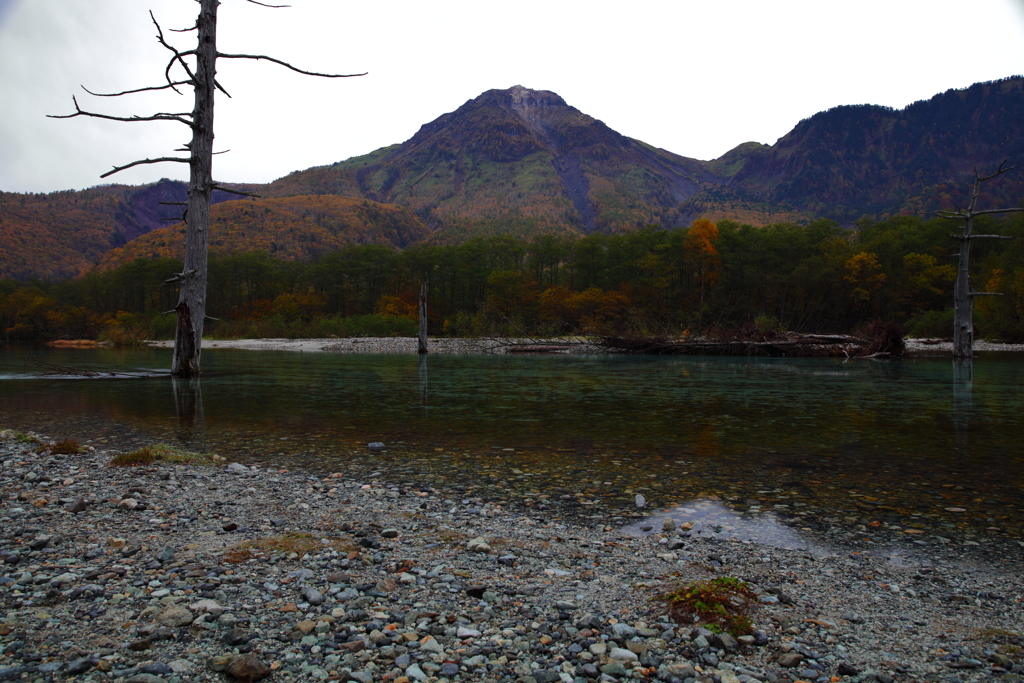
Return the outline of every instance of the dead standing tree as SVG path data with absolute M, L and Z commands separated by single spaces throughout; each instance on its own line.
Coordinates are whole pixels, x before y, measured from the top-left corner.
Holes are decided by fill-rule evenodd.
M 418 354 L 428 354 L 428 346 L 427 327 L 428 323 L 427 302 L 427 284 L 424 280 L 421 285 L 418 302 Z
M 1000 293 L 971 291 L 969 276 L 969 264 L 970 244 L 972 239 L 1014 239 L 1010 236 L 979 234 L 973 234 L 973 221 L 976 216 L 1017 212 L 1024 212 L 1024 207 L 982 210 L 976 208 L 981 184 L 1015 168 L 1004 168 L 1005 160 L 992 175 L 980 176 L 975 170 L 975 180 L 967 210 L 945 211 L 941 210 L 933 213 L 936 217 L 947 219 L 956 219 L 964 221 L 961 234 L 951 234 L 951 237 L 960 241 L 958 273 L 954 288 L 954 326 L 953 359 L 969 359 L 973 357 L 973 296 L 998 295 Z
M 346 78 L 365 74 L 325 74 L 302 70 L 284 61 L 264 55 L 218 53 L 216 42 L 217 12 L 220 0 L 197 0 L 201 8 L 194 27 L 174 32 L 197 32 L 197 46 L 181 52 L 166 40 L 162 29 L 150 11 L 159 44 L 173 53 L 164 72 L 166 84 L 107 94 L 88 93 L 95 96 L 114 97 L 149 91 L 172 90 L 180 94 L 179 86 L 192 87 L 194 94 L 194 107 L 191 113 L 159 113 L 148 116 L 118 117 L 82 110 L 74 97 L 75 113 L 52 118 L 70 118 L 81 116 L 128 122 L 147 121 L 174 121 L 190 126 L 192 133 L 192 140 L 176 152 L 189 152 L 189 157 L 167 157 L 139 160 L 117 167 L 99 177 L 103 178 L 138 165 L 162 163 L 187 163 L 190 167 L 187 208 L 181 218 L 186 223 L 186 245 L 183 270 L 167 282 L 181 282 L 176 312 L 177 322 L 171 373 L 175 376 L 193 377 L 199 374 L 202 333 L 206 317 L 207 263 L 211 194 L 217 189 L 241 195 L 250 195 L 218 185 L 213 179 L 212 166 L 214 131 L 214 94 L 216 89 L 231 97 L 216 79 L 217 59 L 267 60 L 301 74 L 329 78 Z M 246 0 L 253 4 L 271 8 L 287 7 Z M 174 81 L 171 72 L 184 72 L 184 77 Z

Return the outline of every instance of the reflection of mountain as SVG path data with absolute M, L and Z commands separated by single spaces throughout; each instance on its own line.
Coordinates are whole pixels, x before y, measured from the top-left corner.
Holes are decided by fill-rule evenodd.
M 806 550 L 817 555 L 829 554 L 828 550 L 814 542 L 809 535 L 803 535 L 781 522 L 773 512 L 750 508 L 745 515 L 716 500 L 698 498 L 650 516 L 620 529 L 623 534 L 643 536 L 660 533 L 669 519 L 672 529 L 688 523 L 690 533 L 697 536 L 732 541 L 748 541 L 772 547 Z
M 436 243 L 457 243 L 478 235 L 500 233 L 528 236 L 542 232 L 570 234 L 633 229 L 654 222 L 670 229 L 688 224 L 697 216 L 759 224 L 824 216 L 849 223 L 861 217 L 953 207 L 961 203 L 972 170 L 994 168 L 1002 159 L 1024 160 L 1024 76 L 945 92 L 900 110 L 868 105 L 838 107 L 803 120 L 772 146 L 747 141 L 712 162 L 695 160 L 628 138 L 572 107 L 553 92 L 519 87 L 489 91 L 424 125 L 410 140 L 327 166 L 294 172 L 265 186 L 246 185 L 269 199 L 232 203 L 246 208 L 221 209 L 238 218 L 240 230 L 225 234 L 224 252 L 269 245 L 285 258 L 304 258 L 347 241 L 372 241 L 399 246 L 425 238 Z M 84 191 L 33 195 L 0 193 L 0 277 L 64 277 L 82 272 L 110 250 L 149 235 L 170 212 L 157 202 L 183 200 L 185 184 L 165 181 L 144 187 L 104 186 Z M 356 228 L 317 225 L 316 213 L 342 210 L 323 206 L 356 201 L 368 207 Z M 1012 174 L 987 189 L 986 207 L 1004 207 L 1024 196 L 1024 174 Z M 173 227 L 152 240 L 174 246 Z M 261 211 L 278 214 L 275 221 L 259 221 Z M 292 203 L 286 218 L 279 202 L 286 198 Z M 123 255 L 151 253 L 152 245 Z

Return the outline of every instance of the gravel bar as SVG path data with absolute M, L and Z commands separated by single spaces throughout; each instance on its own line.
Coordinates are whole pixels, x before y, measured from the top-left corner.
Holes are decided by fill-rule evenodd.
M 276 338 L 233 340 L 203 340 L 203 349 L 229 348 L 268 351 L 326 352 L 335 353 L 371 353 L 418 354 L 418 339 L 413 337 L 355 337 L 351 338 L 297 339 Z M 429 354 L 499 354 L 519 352 L 557 353 L 564 354 L 608 354 L 611 350 L 582 338 L 539 339 L 525 338 L 429 338 L 428 343 Z M 173 348 L 173 341 L 149 341 L 147 345 L 160 348 Z
M 280 350 L 302 352 L 417 354 L 418 349 L 417 338 L 389 337 L 368 337 L 363 338 L 293 339 L 275 338 L 235 340 L 203 340 L 203 347 L 207 349 L 226 348 L 268 351 Z M 437 354 L 475 354 L 488 353 L 497 354 L 534 351 L 540 353 L 581 354 L 616 354 L 616 350 L 592 343 L 586 337 L 549 339 L 510 338 L 430 338 L 428 342 L 429 352 Z M 906 338 L 907 356 L 952 356 L 952 342 L 948 340 Z M 1024 344 L 1017 344 L 975 341 L 974 351 L 996 351 L 1024 353 Z M 148 345 L 160 348 L 173 348 L 173 341 L 149 341 Z
M 954 556 L 901 558 L 880 548 L 868 551 L 834 546 L 815 552 L 703 537 L 681 524 L 661 522 L 644 533 L 598 520 L 579 525 L 545 517 L 545 512 L 384 481 L 219 463 L 213 466 L 155 464 L 129 468 L 110 467 L 112 449 L 60 456 L 8 430 L 0 433 L 0 681 L 80 680 L 143 683 L 202 681 L 484 682 L 565 683 L 644 681 L 723 683 L 762 681 L 1021 681 L 1024 584 L 1019 571 Z M 659 596 L 683 583 L 723 576 L 742 578 L 758 593 L 753 633 L 738 638 L 670 620 Z

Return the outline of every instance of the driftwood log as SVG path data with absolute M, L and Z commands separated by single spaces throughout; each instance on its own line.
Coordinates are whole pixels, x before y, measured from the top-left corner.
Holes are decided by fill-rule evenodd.
M 570 345 L 525 345 L 521 346 L 510 346 L 505 348 L 505 353 L 533 354 L 548 353 L 560 353 L 568 351 L 573 347 Z
M 785 357 L 845 357 L 849 358 L 868 357 L 879 358 L 902 354 L 902 349 L 893 351 L 870 348 L 875 345 L 871 340 L 849 335 L 805 334 L 786 334 L 774 336 L 770 339 L 708 339 L 704 338 L 680 339 L 641 337 L 601 337 L 598 344 L 620 353 L 655 355 L 699 355 Z

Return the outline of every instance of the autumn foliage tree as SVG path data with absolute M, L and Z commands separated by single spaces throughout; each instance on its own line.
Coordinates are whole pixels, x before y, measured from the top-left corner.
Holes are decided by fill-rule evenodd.
M 693 222 L 686 235 L 684 246 L 687 256 L 693 270 L 699 289 L 699 303 L 701 310 L 704 306 L 706 290 L 713 286 L 717 280 L 722 263 L 717 246 L 719 231 L 715 223 L 708 219 L 702 218 Z

